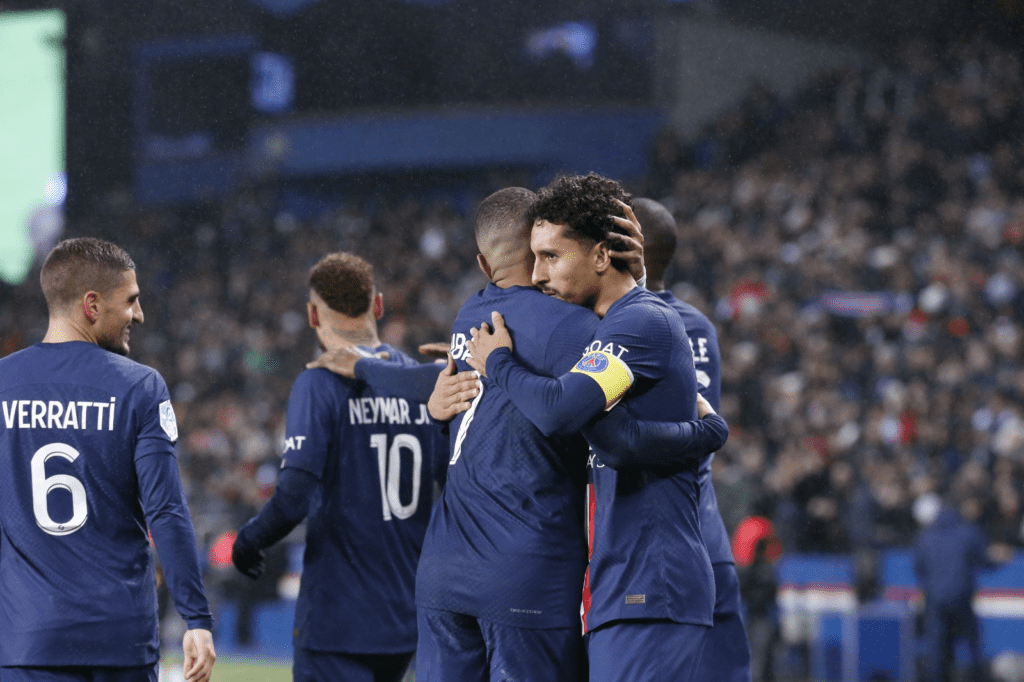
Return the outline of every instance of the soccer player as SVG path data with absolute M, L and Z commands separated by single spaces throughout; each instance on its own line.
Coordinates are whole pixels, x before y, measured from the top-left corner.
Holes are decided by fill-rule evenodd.
M 485 382 L 469 408 L 449 424 L 451 443 L 447 482 L 426 535 L 416 583 L 419 629 L 417 682 L 520 680 L 560 682 L 577 680 L 584 659 L 579 628 L 579 591 L 588 559 L 583 523 L 587 446 L 578 434 L 548 439 L 515 408 L 504 393 Z M 596 328 L 597 318 L 589 311 L 546 297 L 532 285 L 528 211 L 536 195 L 523 188 L 506 188 L 487 197 L 478 208 L 475 221 L 479 266 L 492 283 L 466 301 L 454 322 L 450 354 L 459 370 L 468 371 L 466 343 L 471 329 L 498 306 L 517 324 L 517 356 L 536 371 L 555 376 L 573 365 Z
M 588 516 L 590 559 L 583 595 L 583 619 L 591 681 L 695 680 L 707 629 L 712 625 L 714 586 L 712 568 L 701 537 L 698 514 L 699 488 L 696 460 L 674 468 L 646 460 L 649 453 L 639 450 L 623 454 L 609 452 L 593 429 L 602 412 L 614 406 L 629 388 L 632 392 L 619 408 L 646 419 L 677 423 L 697 417 L 697 382 L 688 339 L 680 317 L 660 299 L 638 286 L 631 275 L 609 254 L 607 239 L 619 222 L 633 218 L 625 191 L 615 182 L 593 174 L 583 177 L 562 177 L 541 191 L 530 212 L 532 220 L 531 247 L 536 258 L 532 281 L 549 295 L 593 311 L 600 319 L 588 351 L 569 372 L 553 379 L 541 375 L 513 355 L 512 332 L 518 347 L 525 335 L 514 320 L 506 327 L 503 315 L 492 312 L 494 331 L 472 329 L 467 344 L 472 366 L 495 382 L 529 420 L 547 434 L 583 429 L 591 444 Z M 503 310 L 497 300 L 491 310 Z
M 449 533 L 436 532 L 436 546 L 455 547 L 455 551 L 437 552 L 434 579 L 424 577 L 431 564 L 429 541 L 421 565 L 420 584 L 436 582 L 437 602 L 418 590 L 418 600 L 429 605 L 420 613 L 441 632 L 433 633 L 421 628 L 421 645 L 417 654 L 418 679 L 572 679 L 573 672 L 579 673 L 580 639 L 578 632 L 579 591 L 585 559 L 583 555 L 582 494 L 570 478 L 582 479 L 586 459 L 581 448 L 566 453 L 572 460 L 560 464 L 553 447 L 506 402 L 492 403 L 484 396 L 469 421 L 461 421 L 451 427 L 456 455 L 440 513 L 450 516 Z M 525 189 L 509 188 L 486 198 L 477 214 L 481 267 L 495 282 L 470 300 L 453 335 L 451 350 L 463 366 L 469 320 L 488 314 L 491 296 L 521 302 L 525 318 L 531 306 L 539 304 L 538 314 L 551 309 L 595 323 L 593 315 L 542 296 L 529 283 L 532 261 L 526 212 L 535 195 Z M 468 408 L 479 384 L 474 372 L 456 372 L 453 358 L 439 375 L 437 366 L 396 366 L 339 349 L 312 363 L 371 383 L 401 382 L 410 386 L 424 383 L 417 375 L 436 379 L 436 389 L 429 395 L 431 416 L 445 421 Z M 499 610 L 511 600 L 505 586 L 514 567 L 527 573 L 515 584 L 538 584 L 553 575 L 563 587 L 558 601 L 566 604 L 558 622 L 565 627 L 518 627 L 519 618 L 529 626 L 541 613 L 506 616 Z M 655 449 L 665 449 L 658 439 L 666 439 L 677 452 L 680 447 L 700 448 L 704 455 L 723 441 L 727 430 L 721 419 L 682 426 L 623 421 L 612 426 L 614 435 L 631 434 Z M 579 548 L 575 566 L 548 557 L 558 546 L 557 528 Z M 492 578 L 466 587 L 467 594 L 450 595 L 446 587 L 483 571 Z M 616 252 L 640 263 L 640 248 L 625 240 L 618 244 L 629 252 Z M 562 350 L 561 367 L 570 367 L 583 347 Z M 444 561 L 455 553 L 464 562 L 454 568 Z M 555 524 L 540 514 L 545 509 L 556 509 Z M 542 347 L 532 343 L 527 349 L 542 359 Z M 557 486 L 559 475 L 577 469 Z M 491 612 L 513 624 L 494 622 Z M 548 362 L 554 367 L 560 366 L 556 355 Z M 522 469 L 537 473 L 524 479 Z M 542 509 L 528 502 L 541 499 Z M 556 543 L 544 545 L 545 537 Z
M 289 401 L 282 467 L 273 496 L 256 517 L 243 526 L 234 543 L 232 559 L 238 570 L 255 579 L 263 572 L 263 550 L 279 541 L 308 516 L 303 572 L 295 613 L 293 678 L 297 681 L 396 682 L 402 678 L 417 645 L 416 620 L 413 591 L 417 561 L 430 514 L 435 470 L 445 463 L 447 446 L 439 428 L 430 421 L 425 404 L 409 398 L 400 384 L 383 391 L 318 368 L 303 370 L 294 383 Z M 383 313 L 382 296 L 375 292 L 372 269 L 365 260 L 347 253 L 329 254 L 313 267 L 309 276 L 308 320 L 323 348 L 332 349 L 344 338 L 374 352 L 388 352 L 391 363 L 418 364 L 400 352 L 379 342 L 376 321 Z
M 708 634 L 696 679 L 726 682 L 749 682 L 751 677 L 749 644 L 741 614 L 740 591 L 728 534 L 717 505 L 717 499 L 711 477 L 712 456 L 702 460 L 698 473 L 700 488 L 700 526 L 714 574 L 715 588 L 714 626 Z M 676 311 L 684 323 L 692 351 L 699 390 L 715 409 L 719 409 L 721 389 L 721 358 L 716 330 L 712 322 L 694 306 L 678 300 L 664 285 L 664 274 L 673 257 L 677 244 L 676 222 L 670 212 L 661 204 L 650 199 L 638 198 L 633 201 L 634 214 L 644 229 L 645 239 L 644 255 L 647 275 L 647 287 Z
M 39 276 L 50 316 L 43 341 L 0 360 L 0 528 L 0 662 L 4 682 L 157 682 L 159 652 L 156 579 L 149 535 L 159 554 L 169 591 L 188 628 L 183 641 L 185 679 L 191 682 L 209 681 L 215 655 L 211 634 L 212 618 L 202 584 L 196 539 L 178 473 L 174 446 L 178 432 L 167 387 L 157 371 L 128 359 L 130 328 L 144 321 L 134 264 L 128 254 L 114 244 L 91 238 L 63 240 L 49 253 Z

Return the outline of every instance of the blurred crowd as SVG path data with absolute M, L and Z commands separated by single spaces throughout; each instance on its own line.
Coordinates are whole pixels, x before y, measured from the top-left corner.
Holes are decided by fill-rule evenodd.
M 656 140 L 648 177 L 628 180 L 633 193 L 659 199 L 677 216 L 681 229 L 680 247 L 667 279 L 676 295 L 707 312 L 718 325 L 723 358 L 722 411 L 732 427 L 729 443 L 716 461 L 715 478 L 722 513 L 730 529 L 751 513 L 771 517 L 787 551 L 844 552 L 909 545 L 917 529 L 915 505 L 935 494 L 952 499 L 998 544 L 1023 548 L 1024 442 L 1024 266 L 1024 72 L 1020 53 L 977 39 L 946 49 L 915 42 L 890 64 L 823 75 L 795 97 L 781 98 L 762 86 L 688 140 L 667 129 Z M 271 179 L 244 186 L 223 202 L 189 208 L 140 207 L 116 192 L 90 220 L 70 226 L 68 236 L 95 235 L 125 246 L 137 263 L 146 323 L 132 335 L 132 357 L 158 369 L 168 381 L 180 424 L 179 458 L 199 536 L 208 545 L 255 513 L 274 487 L 290 383 L 317 352 L 305 318 L 306 272 L 325 252 L 350 249 L 372 261 L 385 301 L 381 340 L 414 353 L 418 343 L 446 340 L 461 301 L 486 282 L 475 265 L 471 207 L 502 184 L 496 178 L 473 189 L 462 207 L 445 200 L 340 201 L 314 214 L 285 210 L 280 186 Z M 46 308 L 34 278 L 19 287 L 0 285 L 0 352 L 6 354 L 43 338 Z
M 649 187 L 673 210 L 685 236 L 675 262 L 676 293 L 716 316 L 723 353 L 723 410 L 733 429 L 715 474 L 720 506 L 730 528 L 750 513 L 770 516 L 787 548 L 809 552 L 843 552 L 907 545 L 940 498 L 986 528 L 991 542 L 1010 548 L 1023 546 L 1021 504 L 1024 446 L 1021 243 L 1024 238 L 1024 93 L 1021 54 L 978 39 L 940 51 L 925 43 L 909 43 L 895 63 L 825 76 L 793 100 L 783 101 L 757 86 L 743 105 L 707 126 L 695 140 L 680 144 L 669 131 L 658 140 Z

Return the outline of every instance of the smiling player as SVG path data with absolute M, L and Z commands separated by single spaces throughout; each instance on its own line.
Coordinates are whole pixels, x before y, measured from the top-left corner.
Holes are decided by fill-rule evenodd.
M 144 321 L 134 264 L 128 254 L 114 244 L 91 238 L 64 240 L 48 256 L 40 275 L 50 317 L 44 341 L 0 360 L 0 528 L 0 663 L 4 682 L 156 682 L 159 653 L 155 572 L 148 531 L 160 556 L 168 589 L 188 627 L 183 642 L 187 682 L 208 681 L 215 657 L 211 632 L 212 618 L 202 584 L 195 535 L 179 477 L 174 446 L 178 433 L 167 387 L 157 371 L 127 359 L 131 327 Z

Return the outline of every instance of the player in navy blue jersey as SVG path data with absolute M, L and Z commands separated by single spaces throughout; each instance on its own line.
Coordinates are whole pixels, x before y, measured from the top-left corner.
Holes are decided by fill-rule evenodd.
M 715 577 L 716 598 L 714 612 L 714 626 L 708 635 L 697 679 L 727 682 L 749 682 L 751 677 L 749 644 L 741 614 L 742 610 L 739 586 L 727 530 L 720 514 L 711 475 L 713 455 L 702 462 L 699 470 L 700 496 L 700 525 Z M 670 212 L 662 205 L 650 199 L 639 198 L 633 201 L 633 210 L 644 231 L 645 241 L 644 256 L 648 278 L 647 288 L 676 310 L 683 322 L 690 342 L 700 392 L 715 409 L 719 409 L 721 390 L 721 357 L 715 325 L 697 308 L 676 298 L 664 285 L 664 275 L 673 257 L 677 244 L 676 222 Z
M 232 558 L 239 571 L 258 579 L 263 567 L 262 550 L 282 539 L 308 516 L 303 572 L 295 613 L 293 678 L 297 681 L 391 682 L 401 679 L 417 646 L 416 619 L 413 592 L 416 569 L 431 508 L 435 474 L 446 460 L 447 441 L 428 416 L 426 404 L 410 398 L 401 384 L 382 391 L 318 368 L 303 371 L 295 381 L 289 401 L 282 467 L 274 494 L 261 511 L 238 532 Z M 375 292 L 371 265 L 352 254 L 340 253 L 325 256 L 309 273 L 308 320 L 322 346 L 328 350 L 344 338 L 374 352 L 387 351 L 393 364 L 418 364 L 403 354 L 378 342 L 376 321 L 382 314 L 382 296 Z
M 421 680 L 484 680 L 489 679 L 572 680 L 580 671 L 579 603 L 586 558 L 583 520 L 583 479 L 585 475 L 585 445 L 577 438 L 546 439 L 498 393 L 489 396 L 487 387 L 468 413 L 451 425 L 452 455 L 447 487 L 431 524 L 417 582 L 421 624 L 416 673 Z M 430 398 L 432 416 L 446 420 L 471 404 L 461 404 L 478 380 L 454 374 L 456 360 L 464 368 L 467 332 L 496 301 L 509 306 L 519 316 L 537 325 L 519 346 L 528 358 L 553 374 L 574 363 L 591 333 L 597 317 L 586 311 L 543 296 L 528 283 L 532 267 L 526 212 L 535 195 L 525 189 L 509 188 L 486 198 L 477 214 L 477 230 L 482 269 L 494 282 L 467 302 L 455 324 L 448 367 L 438 376 L 437 365 L 410 369 L 338 352 L 325 367 L 375 383 L 391 381 L 419 384 L 416 373 L 437 379 L 438 388 Z M 710 422 L 675 429 L 675 425 L 615 424 L 615 434 L 637 431 L 636 437 L 682 439 L 706 448 L 702 426 L 714 431 Z
M 546 433 L 573 432 L 583 427 L 591 447 L 588 516 L 590 559 L 583 595 L 583 613 L 591 680 L 694 680 L 715 603 L 713 572 L 699 529 L 699 459 L 669 468 L 645 462 L 646 452 L 615 453 L 602 446 L 601 415 L 631 391 L 618 409 L 648 420 L 679 421 L 697 418 L 698 385 L 686 331 L 678 315 L 660 299 L 638 286 L 620 262 L 610 257 L 606 240 L 619 222 L 635 221 L 627 203 L 628 195 L 614 182 L 593 174 L 585 177 L 563 177 L 542 190 L 532 209 L 531 247 L 536 259 L 532 281 L 550 295 L 593 311 L 601 318 L 587 352 L 568 373 L 553 379 L 539 375 L 513 355 L 513 333 L 517 349 L 523 336 L 516 323 L 495 312 L 491 315 L 495 329 L 471 330 L 470 365 L 490 377 L 532 423 Z
M 215 657 L 211 633 L 212 618 L 203 587 L 196 540 L 179 476 L 174 447 L 178 432 L 167 387 L 157 371 L 128 359 L 130 329 L 144 321 L 133 261 L 121 248 L 101 240 L 84 238 L 61 241 L 45 260 L 40 277 L 49 312 L 49 324 L 43 341 L 0 360 L 0 528 L 0 664 L 4 682 L 156 682 L 159 653 L 156 577 L 149 535 L 161 559 L 168 590 L 188 628 L 183 641 L 187 682 L 208 681 Z
M 451 442 L 448 478 L 426 536 L 416 584 L 420 640 L 417 652 L 418 682 L 521 680 L 560 682 L 577 679 L 584 654 L 579 629 L 579 593 L 588 557 L 582 521 L 585 506 L 586 443 L 577 435 L 548 439 L 514 408 L 505 395 L 486 382 L 469 409 L 449 423 Z M 454 322 L 450 353 L 458 370 L 469 370 L 466 355 L 469 331 L 499 305 L 522 329 L 516 354 L 533 370 L 555 376 L 578 359 L 582 346 L 591 339 L 598 319 L 589 311 L 546 297 L 532 286 L 527 213 L 535 194 L 522 188 L 507 188 L 487 197 L 478 209 L 475 223 L 480 267 L 492 282 L 465 303 Z

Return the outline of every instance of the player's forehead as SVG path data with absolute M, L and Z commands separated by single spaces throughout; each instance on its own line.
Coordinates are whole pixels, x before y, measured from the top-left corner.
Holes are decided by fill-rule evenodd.
M 121 273 L 120 283 L 114 291 L 116 297 L 121 298 L 130 298 L 139 296 L 140 291 L 135 270 L 127 270 Z
M 576 243 L 566 235 L 567 225 L 552 223 L 543 219 L 538 219 L 534 222 L 531 232 L 531 247 L 534 252 L 547 251 L 562 251 L 572 247 Z

